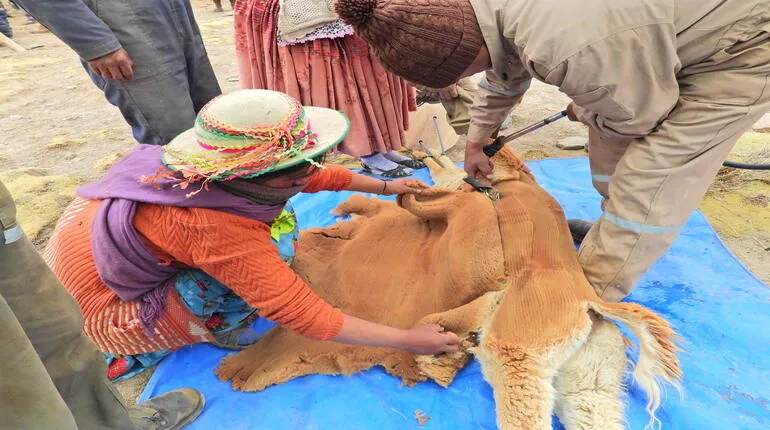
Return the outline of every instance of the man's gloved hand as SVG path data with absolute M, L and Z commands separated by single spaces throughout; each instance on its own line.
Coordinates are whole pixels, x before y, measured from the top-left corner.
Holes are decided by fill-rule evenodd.
M 104 78 L 114 80 L 131 80 L 134 76 L 133 63 L 127 52 L 122 48 L 98 58 L 88 61 L 89 67 L 97 74 Z

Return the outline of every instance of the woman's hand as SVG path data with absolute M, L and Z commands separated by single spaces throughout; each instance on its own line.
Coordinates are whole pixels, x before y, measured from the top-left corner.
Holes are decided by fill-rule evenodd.
M 430 188 L 424 183 L 416 179 L 404 178 L 388 181 L 384 183 L 382 192 L 380 194 L 384 195 L 405 194 L 417 194 L 421 193 L 423 189 Z
M 445 332 L 442 326 L 435 324 L 420 324 L 407 331 L 406 340 L 402 348 L 407 351 L 416 354 L 426 354 L 449 353 L 459 351 L 460 340 L 456 334 L 449 332 Z

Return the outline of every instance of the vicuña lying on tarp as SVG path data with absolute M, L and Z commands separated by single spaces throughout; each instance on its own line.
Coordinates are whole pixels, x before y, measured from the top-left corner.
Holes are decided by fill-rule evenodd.
M 417 357 L 403 351 L 312 341 L 283 328 L 275 328 L 249 349 L 225 358 L 216 373 L 239 390 L 255 391 L 307 374 L 352 374 L 379 364 L 409 385 L 429 379 L 447 387 L 472 354 L 479 358 L 485 379 L 492 385 L 497 407 L 497 419 L 500 429 L 550 429 L 553 411 L 568 429 L 623 429 L 623 375 L 626 369 L 625 342 L 613 320 L 625 324 L 640 341 L 640 353 L 633 376 L 647 394 L 651 425 L 661 398 L 658 378 L 677 385 L 681 375 L 673 341 L 675 334 L 666 321 L 648 309 L 634 303 L 606 303 L 597 296 L 582 273 L 561 206 L 534 179 L 527 167 L 505 147 L 493 159 L 495 166 L 493 183 L 501 195 L 497 202 L 467 188 L 462 181 L 464 173 L 444 157 L 441 166 L 428 159 L 436 187 L 416 196 L 403 196 L 396 204 L 355 195 L 336 209 L 337 213 L 354 215 L 353 220 L 303 232 L 294 268 L 320 296 L 349 314 L 396 327 L 409 328 L 420 322 L 439 324 L 463 337 L 464 352 L 447 355 Z

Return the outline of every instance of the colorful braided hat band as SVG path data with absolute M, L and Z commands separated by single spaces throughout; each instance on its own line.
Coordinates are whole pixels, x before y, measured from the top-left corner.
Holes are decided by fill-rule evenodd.
M 340 112 L 324 108 L 304 107 L 296 100 L 283 93 L 265 90 L 241 90 L 212 99 L 198 114 L 194 127 L 182 133 L 164 147 L 163 161 L 174 173 L 183 187 L 195 182 L 222 181 L 241 177 L 249 178 L 288 167 L 304 161 L 308 161 L 339 144 L 347 133 L 349 125 L 346 117 Z

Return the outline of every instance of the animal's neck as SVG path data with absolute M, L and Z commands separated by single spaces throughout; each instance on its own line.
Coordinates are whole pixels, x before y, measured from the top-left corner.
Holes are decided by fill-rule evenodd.
M 508 181 L 499 183 L 495 186 L 500 193 L 500 200 L 495 203 L 506 257 L 506 266 L 510 271 L 525 270 L 580 270 L 576 252 L 561 208 L 555 200 L 536 184 L 529 184 L 523 181 Z

